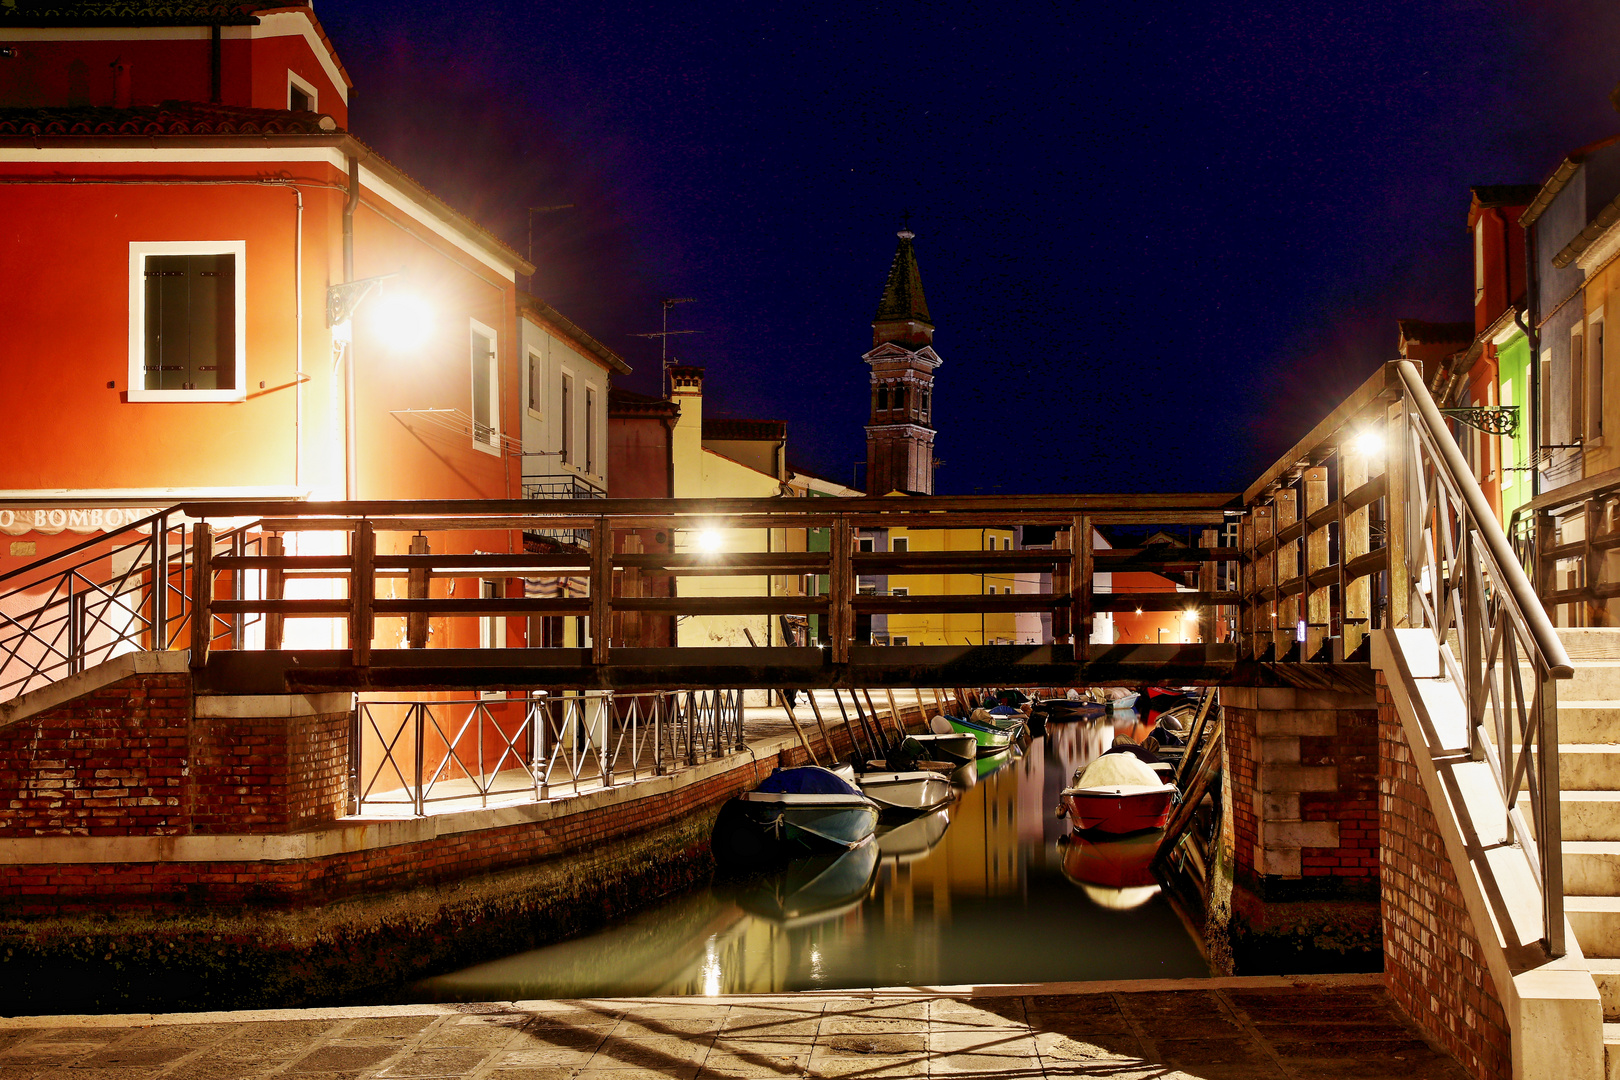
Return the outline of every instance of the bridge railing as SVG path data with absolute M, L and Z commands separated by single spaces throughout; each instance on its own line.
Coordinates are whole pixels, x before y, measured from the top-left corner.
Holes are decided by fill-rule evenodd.
M 1369 660 L 1371 630 L 1426 626 L 1434 635 L 1443 670 L 1465 705 L 1468 748 L 1476 760 L 1489 760 L 1502 796 L 1508 837 L 1523 848 L 1542 888 L 1544 941 L 1555 956 L 1564 950 L 1556 680 L 1571 677 L 1573 668 L 1528 577 L 1413 363 L 1387 363 L 1244 493 L 1241 652 L 1249 661 L 1291 663 L 1290 676 Z M 1531 822 L 1517 808 L 1521 792 L 1528 793 Z
M 1412 362 L 1396 364 L 1403 392 L 1395 437 L 1401 439 L 1405 468 L 1404 548 L 1411 620 L 1433 631 L 1444 669 L 1465 703 L 1470 751 L 1475 760 L 1489 760 L 1504 799 L 1507 835 L 1525 850 L 1542 888 L 1544 941 L 1551 956 L 1565 953 L 1556 680 L 1573 676 L 1571 661 L 1526 573 Z M 1527 792 L 1532 821 L 1527 825 L 1518 804 L 1521 791 Z

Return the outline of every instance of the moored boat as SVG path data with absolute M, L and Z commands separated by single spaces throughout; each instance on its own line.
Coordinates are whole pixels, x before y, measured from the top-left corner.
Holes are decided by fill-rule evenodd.
M 722 850 L 745 857 L 750 846 L 745 833 L 751 828 L 758 836 L 788 851 L 837 851 L 853 847 L 872 836 L 879 814 L 878 804 L 829 769 L 812 766 L 775 770 L 754 790 L 744 793 L 727 805 L 735 808 L 728 820 L 728 835 L 722 839 L 720 821 L 716 826 L 716 855 L 722 856 Z M 731 835 L 731 830 L 744 833 L 741 837 Z
M 1061 809 L 1069 818 L 1074 829 L 1119 834 L 1164 827 L 1177 791 L 1175 784 L 1164 782 L 1149 765 L 1131 754 L 1111 753 L 1099 757 L 1089 765 L 1075 783 L 1061 792 Z
M 949 801 L 952 796 L 951 784 L 946 775 L 934 771 L 922 770 L 900 772 L 875 770 L 861 774 L 857 779 L 863 794 L 885 809 L 916 813 L 937 809 Z
M 971 761 L 976 757 L 977 743 L 971 734 L 950 731 L 946 733 L 933 733 L 909 736 L 901 748 L 921 759 L 949 761 L 960 765 Z
M 935 717 L 929 722 L 934 731 L 939 733 L 952 732 L 971 735 L 976 740 L 976 757 L 985 757 L 1001 753 L 1008 749 L 1014 737 L 1013 732 L 957 717 L 942 714 Z
M 876 838 L 839 853 L 809 856 L 796 860 L 784 871 L 754 882 L 737 896 L 738 903 L 745 911 L 789 928 L 811 925 L 836 917 L 858 906 L 870 891 L 881 853 Z

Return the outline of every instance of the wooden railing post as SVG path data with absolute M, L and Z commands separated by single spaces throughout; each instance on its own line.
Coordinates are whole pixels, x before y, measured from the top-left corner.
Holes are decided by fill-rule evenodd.
M 841 516 L 834 521 L 830 546 L 829 605 L 832 663 L 840 665 L 849 663 L 854 633 L 854 619 L 852 601 L 855 590 L 852 562 L 854 539 L 853 530 L 847 517 Z
M 1213 556 L 1219 545 L 1220 532 L 1216 529 L 1203 529 L 1200 534 L 1199 547 L 1210 556 L 1199 564 L 1198 579 L 1198 590 L 1207 596 L 1217 590 L 1217 583 L 1221 564 L 1213 560 Z M 1200 604 L 1198 610 L 1198 624 L 1200 641 L 1205 647 L 1216 642 L 1216 609 L 1213 603 L 1205 601 Z
M 1074 535 L 1072 531 L 1068 533 L 1058 532 L 1054 538 L 1054 549 L 1058 556 L 1053 566 L 1052 591 L 1054 597 L 1067 598 L 1057 604 L 1052 613 L 1052 633 L 1054 644 L 1066 644 L 1071 641 L 1074 631 L 1074 615 L 1073 594 L 1075 587 Z
M 1409 520 L 1408 505 L 1412 468 L 1416 467 L 1412 451 L 1412 434 L 1408 429 L 1402 400 L 1397 400 L 1388 407 L 1384 439 L 1386 487 L 1385 504 L 1385 546 L 1388 554 L 1386 611 L 1380 625 L 1395 628 L 1405 628 L 1411 625 L 1409 610 L 1412 583 L 1408 558 L 1410 531 L 1415 523 Z
M 152 527 L 152 559 L 151 624 L 152 630 L 150 648 L 155 651 L 167 650 L 169 643 L 168 635 L 169 587 L 168 566 L 169 544 L 169 520 L 166 514 L 159 517 Z
M 414 649 L 426 648 L 429 636 L 429 614 L 425 611 L 412 611 L 406 615 L 407 647 Z M 425 600 L 429 598 L 430 584 L 430 575 L 427 567 L 412 567 L 407 573 L 407 597 L 413 600 Z M 410 539 L 409 554 L 413 556 L 425 556 L 431 554 L 428 538 L 419 532 Z
M 1352 435 L 1341 440 L 1338 452 L 1339 472 L 1339 488 L 1337 495 L 1340 543 L 1338 564 L 1341 599 L 1341 658 L 1355 655 L 1367 638 L 1370 625 L 1372 575 L 1366 574 L 1351 578 L 1345 571 L 1346 564 L 1370 552 L 1370 505 L 1346 512 L 1346 497 L 1361 488 L 1370 479 L 1369 458 Z
M 1074 518 L 1071 526 L 1072 566 L 1070 588 L 1073 599 L 1073 628 L 1076 663 L 1085 664 L 1092 627 L 1094 602 L 1094 562 L 1090 520 L 1088 516 L 1080 515 Z
M 598 517 L 593 525 L 591 556 L 590 600 L 591 604 L 590 625 L 592 645 L 592 663 L 599 666 L 607 664 L 609 657 L 613 552 L 611 531 L 606 517 Z
M 206 666 L 212 635 L 212 571 L 211 564 L 213 537 L 213 527 L 206 522 L 198 522 L 192 527 L 191 638 L 191 665 L 195 670 Z
M 1273 638 L 1275 658 L 1280 661 L 1288 657 L 1297 642 L 1297 628 L 1300 612 L 1300 596 L 1283 589 L 1294 590 L 1298 584 L 1295 580 L 1300 573 L 1299 540 L 1295 539 L 1284 544 L 1278 543 L 1273 551 L 1274 583 L 1277 589 L 1276 616 Z M 1277 492 L 1274 500 L 1275 526 L 1279 533 L 1298 521 L 1298 492 L 1292 487 L 1285 487 Z
M 265 632 L 264 649 L 271 651 L 279 651 L 283 647 L 284 617 L 280 612 L 270 611 L 265 616 Z M 285 589 L 285 568 L 278 562 L 267 567 L 265 583 L 266 600 L 275 603 L 284 599 Z M 285 539 L 277 534 L 265 538 L 264 545 L 265 554 L 272 559 L 281 560 L 285 553 Z
M 362 519 L 355 526 L 352 542 L 352 565 L 350 583 L 350 643 L 353 663 L 356 668 L 363 669 L 369 666 L 372 639 L 374 631 L 375 557 L 375 532 L 371 521 Z
M 1308 624 L 1301 659 L 1307 661 L 1316 658 L 1325 646 L 1331 630 L 1331 595 L 1329 586 L 1315 587 L 1315 576 L 1329 568 L 1329 531 L 1326 523 L 1313 528 L 1308 519 L 1329 506 L 1328 469 L 1324 466 L 1316 466 L 1307 470 L 1303 477 L 1304 511 L 1307 523 L 1303 546 L 1305 558 L 1301 595 L 1304 602 L 1301 614 Z
M 1240 547 L 1245 557 L 1239 566 L 1238 587 L 1240 597 L 1238 613 L 1240 658 L 1255 659 L 1259 653 L 1258 636 L 1262 612 L 1260 599 L 1257 593 L 1257 582 L 1255 545 L 1257 514 L 1253 507 L 1246 509 L 1240 525 Z

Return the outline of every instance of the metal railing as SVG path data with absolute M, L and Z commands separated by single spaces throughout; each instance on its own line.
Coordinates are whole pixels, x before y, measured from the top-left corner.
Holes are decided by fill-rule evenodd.
M 8 700 L 129 652 L 171 649 L 191 634 L 192 558 L 184 516 L 173 510 L 157 513 L 0 576 L 0 700 Z M 261 615 L 212 616 L 208 639 L 243 648 L 248 630 L 261 622 Z M 227 556 L 244 557 L 260 553 L 262 539 L 244 529 L 233 529 L 213 536 L 213 548 Z M 211 587 L 243 601 L 256 582 L 250 575 L 223 573 L 215 575 Z
M 379 700 L 358 702 L 350 733 L 350 805 L 352 813 L 405 811 L 420 817 L 434 810 L 468 809 L 573 795 L 629 783 L 746 749 L 741 690 L 711 689 L 630 694 L 529 691 L 520 695 L 447 700 Z
M 1507 838 L 1523 848 L 1542 889 L 1543 943 L 1553 957 L 1565 953 L 1556 680 L 1572 677 L 1572 664 L 1521 564 L 1412 362 L 1398 363 L 1402 394 L 1398 435 L 1404 455 L 1404 497 L 1396 509 L 1403 514 L 1409 621 L 1426 625 L 1434 634 L 1445 672 L 1465 702 L 1471 756 L 1490 763 L 1505 802 Z M 1528 827 L 1517 804 L 1521 790 L 1528 793 L 1533 827 Z
M 524 476 L 522 483 L 523 499 L 606 499 L 606 492 L 579 477 L 571 476 Z M 571 544 L 588 549 L 592 533 L 587 529 L 540 529 L 528 531 L 528 535 L 549 539 L 562 544 Z

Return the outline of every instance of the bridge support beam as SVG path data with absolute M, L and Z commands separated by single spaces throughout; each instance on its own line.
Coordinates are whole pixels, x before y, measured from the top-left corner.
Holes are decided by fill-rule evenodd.
M 1212 906 L 1209 929 L 1211 954 L 1237 974 L 1279 974 L 1303 971 L 1377 971 L 1382 961 L 1378 874 L 1378 712 L 1373 693 L 1275 688 L 1222 688 L 1228 805 L 1224 869 Z

